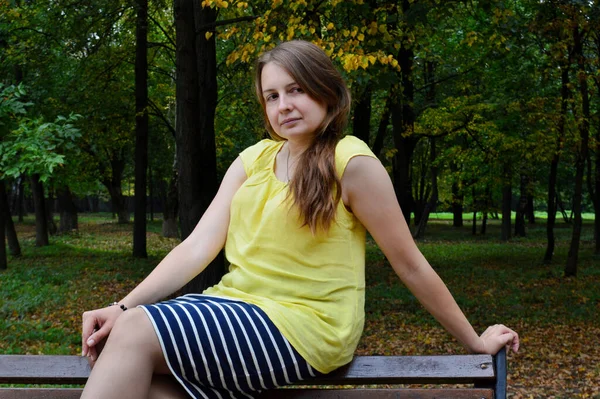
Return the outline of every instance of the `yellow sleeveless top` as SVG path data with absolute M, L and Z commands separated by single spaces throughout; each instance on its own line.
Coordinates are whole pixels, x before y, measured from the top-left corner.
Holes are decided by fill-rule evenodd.
M 275 157 L 285 142 L 264 140 L 243 151 L 240 155 L 248 178 L 238 190 L 232 200 L 230 222 L 225 249 L 230 265 L 229 271 L 218 284 L 204 291 L 205 294 L 237 299 L 260 306 L 291 344 L 310 365 L 322 373 L 327 373 L 347 363 L 351 360 L 361 335 L 364 323 L 364 304 L 365 228 L 340 200 L 334 222 L 327 233 L 312 234 L 308 226 L 301 227 L 298 211 L 285 200 L 288 190 L 287 184 L 277 179 L 274 173 Z M 364 142 L 353 136 L 346 136 L 337 144 L 335 159 L 337 170 L 341 178 L 350 158 L 360 155 L 376 157 Z

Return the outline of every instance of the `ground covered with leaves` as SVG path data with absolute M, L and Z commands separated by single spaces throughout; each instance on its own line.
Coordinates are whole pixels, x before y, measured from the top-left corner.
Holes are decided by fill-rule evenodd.
M 581 251 L 577 278 L 563 278 L 562 273 L 568 248 L 569 226 L 560 224 L 557 229 L 557 249 L 553 264 L 544 266 L 541 262 L 545 248 L 543 223 L 529 228 L 528 237 L 501 244 L 497 225 L 491 224 L 486 235 L 471 235 L 470 227 L 455 229 L 445 220 L 434 220 L 428 228 L 427 238 L 419 242 L 419 247 L 446 283 L 477 330 L 482 332 L 487 325 L 501 322 L 515 328 L 521 335 L 522 348 L 518 354 L 509 354 L 509 398 L 600 398 L 600 289 L 600 261 L 593 257 L 592 225 L 585 225 Z M 80 320 L 82 312 L 119 299 L 139 282 L 178 241 L 160 237 L 160 221 L 149 223 L 148 243 L 149 259 L 132 259 L 132 225 L 117 225 L 108 215 L 81 216 L 79 232 L 52 237 L 50 247 L 36 248 L 33 222 L 29 219 L 17 225 L 24 256 L 9 259 L 9 269 L 0 273 L 0 353 L 27 354 L 77 354 L 80 350 Z M 464 353 L 462 348 L 423 309 L 397 278 L 376 245 L 369 240 L 367 251 L 367 294 L 365 331 L 357 352 L 361 354 L 397 355 Z

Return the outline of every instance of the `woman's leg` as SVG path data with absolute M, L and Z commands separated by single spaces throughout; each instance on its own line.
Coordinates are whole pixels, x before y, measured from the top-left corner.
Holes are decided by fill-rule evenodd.
M 150 320 L 143 310 L 138 308 L 128 310 L 118 319 L 110 334 L 105 346 L 94 367 L 83 392 L 82 398 L 147 398 L 149 393 L 153 374 L 170 374 L 161 349 L 160 344 Z
M 178 381 L 171 375 L 162 374 L 162 375 L 154 374 L 152 380 L 148 399 L 185 399 L 190 397 Z

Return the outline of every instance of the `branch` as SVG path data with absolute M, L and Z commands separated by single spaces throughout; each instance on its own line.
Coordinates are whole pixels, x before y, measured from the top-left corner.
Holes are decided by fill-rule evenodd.
M 169 50 L 171 52 L 175 52 L 176 50 L 176 49 L 167 45 L 163 43 L 157 42 L 148 42 L 147 48 L 159 47 L 162 48 Z
M 217 21 L 207 24 L 200 26 L 196 32 L 196 34 L 200 34 L 200 33 L 213 30 L 217 27 L 232 24 L 237 22 L 250 21 L 258 18 L 258 16 L 244 16 L 246 17 L 241 17 L 225 20 Z
M 174 48 L 176 48 L 176 43 L 164 29 L 161 24 L 156 21 L 149 13 L 148 17 L 161 31 L 165 36 Z
M 175 129 L 170 122 L 164 115 L 158 106 L 150 99 L 148 99 L 149 104 L 155 112 L 150 114 L 158 117 L 158 118 L 162 120 L 165 125 L 169 130 L 172 134 L 174 139 L 176 138 L 176 131 Z
M 441 79 L 427 84 L 417 89 L 415 89 L 415 93 L 417 93 L 426 89 L 432 86 L 460 76 L 468 73 L 474 70 L 476 68 L 472 67 L 462 72 L 447 76 L 447 77 Z

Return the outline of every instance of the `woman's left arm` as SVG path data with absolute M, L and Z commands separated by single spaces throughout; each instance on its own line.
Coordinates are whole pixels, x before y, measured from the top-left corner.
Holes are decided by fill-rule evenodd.
M 509 346 L 516 352 L 519 346 L 518 334 L 507 327 L 500 325 L 490 327 L 479 337 L 458 306 L 446 286 L 429 264 L 416 245 L 407 226 L 396 197 L 393 186 L 387 172 L 379 160 L 364 156 L 358 156 L 351 159 L 347 166 L 342 179 L 343 199 L 345 203 L 371 234 L 389 261 L 397 275 L 429 312 L 458 340 L 471 352 L 495 354 L 502 346 Z

